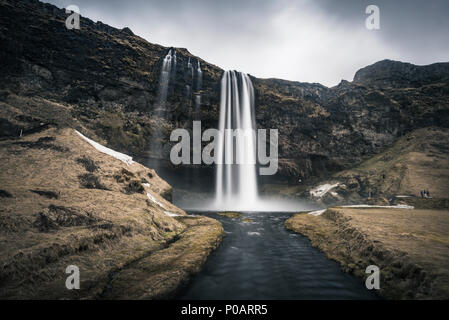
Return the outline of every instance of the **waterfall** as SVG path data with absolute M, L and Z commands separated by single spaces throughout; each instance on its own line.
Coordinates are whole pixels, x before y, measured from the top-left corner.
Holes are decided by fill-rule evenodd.
M 223 209 L 240 208 L 250 208 L 257 204 L 258 198 L 256 168 L 256 148 L 254 98 L 254 91 L 252 83 L 248 75 L 244 73 L 233 71 L 225 71 L 221 81 L 221 95 L 219 121 L 219 131 L 217 151 L 216 180 L 216 194 L 215 198 L 216 206 Z M 239 129 L 239 133 L 234 140 L 232 130 Z
M 199 108 L 201 104 L 201 93 L 200 95 L 199 93 L 195 95 L 195 111 L 198 112 L 199 110 Z
M 168 53 L 165 57 L 163 61 L 160 77 L 159 84 L 158 99 L 157 97 L 156 111 L 163 114 L 165 110 L 165 107 L 167 99 L 170 78 L 173 77 L 172 72 L 172 66 L 174 61 L 176 64 L 176 51 L 173 55 L 173 51 L 171 48 Z
M 192 96 L 193 85 L 194 71 L 191 61 L 191 59 L 189 56 L 187 64 L 187 68 L 184 74 L 184 79 L 186 83 L 187 83 L 185 87 L 186 89 L 186 98 L 188 102 L 188 105 L 191 106 Z
M 197 93 L 195 95 L 195 112 L 197 115 L 198 118 L 198 114 L 201 103 L 201 98 L 202 80 L 202 72 L 200 63 L 198 60 L 197 65 L 197 78 L 196 89 Z
M 172 62 L 172 64 L 170 76 L 170 80 L 173 84 L 174 83 L 176 79 L 177 67 L 177 59 L 176 50 L 173 50 L 173 54 L 171 58 Z M 172 90 L 174 89 L 173 87 Z
M 176 52 L 175 50 L 173 55 L 174 65 L 174 69 L 172 70 L 176 71 L 177 63 L 177 59 Z
M 162 118 L 166 118 L 166 105 L 169 89 L 170 82 L 174 81 L 176 70 L 176 52 L 174 49 L 170 49 L 163 61 L 162 66 L 159 83 L 158 96 L 154 108 L 155 115 Z M 163 157 L 163 145 L 164 136 L 162 128 L 160 126 L 155 126 L 154 130 L 150 144 L 150 149 L 153 157 Z M 158 165 L 152 164 L 150 165 L 154 168 Z M 158 121 L 159 125 L 163 122 Z
M 200 91 L 202 87 L 202 72 L 199 60 L 197 63 L 197 91 Z
M 193 80 L 194 73 L 193 69 L 193 65 L 192 67 L 190 56 L 188 59 L 187 68 L 190 75 L 192 82 Z

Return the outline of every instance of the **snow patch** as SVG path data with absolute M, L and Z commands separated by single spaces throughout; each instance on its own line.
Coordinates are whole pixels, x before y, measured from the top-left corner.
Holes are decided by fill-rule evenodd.
M 251 236 L 256 235 L 254 236 L 259 236 L 262 235 L 258 232 L 248 232 L 247 234 Z
M 318 216 L 324 213 L 327 209 L 322 209 L 324 210 L 320 210 L 309 212 L 308 214 L 315 216 Z
M 160 202 L 155 199 L 150 193 L 148 193 L 146 194 L 149 200 L 161 207 L 161 208 L 166 209 L 164 205 Z M 177 214 L 166 210 L 164 210 L 164 212 L 166 215 L 171 217 L 184 216 L 184 215 Z M 189 215 L 187 216 L 194 217 L 194 215 L 193 215 Z
M 106 147 L 88 138 L 79 132 L 79 131 L 76 130 L 74 131 L 97 150 L 101 152 L 109 155 L 127 164 L 127 165 L 131 165 L 134 161 L 133 162 L 132 157 L 122 153 L 116 151 Z
M 324 184 L 317 187 L 311 190 L 310 189 L 310 194 L 314 197 L 320 198 L 322 197 L 328 192 L 334 188 L 340 185 L 340 183 L 336 183 L 334 184 Z
M 150 184 L 148 183 L 144 183 L 141 185 L 147 186 L 145 187 L 150 187 Z
M 182 216 L 180 214 L 176 214 L 168 211 L 164 211 L 164 213 L 168 216 L 173 217 Z
M 401 209 L 414 209 L 414 206 L 404 205 L 387 206 L 375 205 L 371 205 L 361 204 L 359 205 L 349 205 L 343 206 L 341 207 L 356 208 L 384 208 Z
M 160 202 L 155 199 L 154 196 L 153 196 L 149 193 L 146 194 L 149 199 L 149 200 L 158 205 L 164 209 L 166 209 L 164 205 Z

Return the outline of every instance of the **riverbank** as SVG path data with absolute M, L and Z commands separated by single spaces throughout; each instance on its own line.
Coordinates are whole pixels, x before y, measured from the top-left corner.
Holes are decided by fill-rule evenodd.
M 177 298 L 185 300 L 216 300 L 255 300 L 297 300 L 309 299 L 328 300 L 346 300 L 375 299 L 379 298 L 375 293 L 366 289 L 362 283 L 355 277 L 344 273 L 336 262 L 328 259 L 322 252 L 311 246 L 310 241 L 305 237 L 286 230 L 284 224 L 286 220 L 291 217 L 292 213 L 270 212 L 258 212 L 231 213 L 203 212 L 200 213 L 221 222 L 226 234 L 221 244 L 208 258 L 203 268 L 182 291 Z
M 347 208 L 337 207 L 328 209 L 323 214 L 315 216 L 305 213 L 297 214 L 285 222 L 286 228 L 306 236 L 311 240 L 312 245 L 323 251 L 329 258 L 339 262 L 344 271 L 353 274 L 364 280 L 368 276 L 365 272 L 367 266 L 376 264 L 380 269 L 380 288 L 379 293 L 384 297 L 390 299 L 449 299 L 449 271 L 446 264 L 449 259 L 449 210 L 417 210 L 374 208 Z
M 158 176 L 156 172 L 135 162 L 129 157 L 88 141 L 73 129 L 50 128 L 37 133 L 0 141 L 0 189 L 0 299 L 151 299 L 171 297 L 200 269 L 207 257 L 219 244 L 224 233 L 221 224 L 216 220 L 200 216 L 192 217 L 171 203 L 171 186 Z M 71 265 L 79 268 L 80 290 L 68 290 L 65 283 L 67 278 L 66 268 Z
M 211 252 L 216 249 L 222 240 L 224 233 L 221 224 L 216 220 L 201 216 L 178 216 L 177 220 L 186 226 L 185 231 L 175 237 L 172 243 L 139 258 L 127 265 L 122 269 L 111 274 L 104 291 L 94 298 L 113 299 L 170 299 L 176 297 L 177 293 L 188 283 L 192 276 L 199 272 Z

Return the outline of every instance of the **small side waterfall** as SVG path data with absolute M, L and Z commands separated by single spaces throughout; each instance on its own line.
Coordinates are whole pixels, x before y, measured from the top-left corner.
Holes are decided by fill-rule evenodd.
M 171 60 L 172 60 L 172 65 L 170 75 L 170 82 L 173 83 L 176 81 L 177 65 L 177 57 L 176 50 L 173 49 L 173 52 Z M 175 88 L 172 88 L 172 92 L 173 90 Z
M 174 49 L 170 49 L 168 53 L 165 57 L 163 61 L 160 77 L 159 84 L 158 96 L 156 104 L 155 109 L 157 113 L 164 113 L 167 99 L 169 85 L 170 81 L 173 76 L 172 67 L 176 65 L 176 53 L 177 52 L 173 53 Z
M 191 63 L 191 59 L 190 57 L 188 58 L 187 69 L 189 74 L 192 81 L 193 81 L 194 73 L 193 67 Z
M 216 179 L 216 187 L 215 206 L 224 209 L 237 209 L 250 208 L 256 205 L 258 198 L 256 167 L 256 142 L 254 100 L 254 91 L 252 83 L 248 75 L 244 73 L 233 71 L 225 71 L 221 83 L 221 94 L 219 124 L 219 132 L 217 152 Z
M 186 91 L 186 99 L 188 102 L 189 106 L 191 106 L 192 96 L 193 86 L 194 70 L 191 62 L 191 58 L 190 57 L 188 58 L 187 67 L 184 75 L 184 79 L 187 84 L 185 85 Z
M 203 76 L 200 63 L 198 60 L 197 65 L 197 75 L 196 92 L 197 92 L 195 95 L 195 112 L 197 115 L 198 116 L 199 109 L 201 104 L 201 96 L 202 84 Z
M 154 111 L 156 116 L 162 118 L 166 118 L 166 106 L 168 94 L 169 92 L 170 82 L 174 82 L 176 74 L 176 53 L 175 49 L 170 49 L 163 61 L 160 76 L 158 93 L 155 105 L 154 106 Z M 161 127 L 156 127 L 156 125 L 154 130 L 150 144 L 150 149 L 153 157 L 163 157 L 163 141 L 164 137 L 163 132 Z M 156 167 L 158 165 L 152 164 L 152 167 Z M 158 124 L 163 123 L 159 121 Z
M 197 65 L 197 91 L 200 91 L 202 88 L 202 83 L 203 77 L 200 63 L 198 60 Z

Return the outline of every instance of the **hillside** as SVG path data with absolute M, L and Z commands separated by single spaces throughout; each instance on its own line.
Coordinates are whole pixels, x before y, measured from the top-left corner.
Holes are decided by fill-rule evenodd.
M 193 118 L 201 119 L 203 128 L 217 127 L 220 92 L 220 81 L 223 70 L 191 54 L 185 48 L 174 48 L 177 55 L 177 67 L 169 86 L 166 113 L 162 115 L 155 113 L 162 60 L 170 48 L 154 44 L 133 34 L 127 27 L 121 30 L 82 17 L 80 30 L 67 30 L 64 23 L 66 15 L 64 10 L 35 0 L 20 1 L 0 0 L 0 64 L 2 71 L 0 78 L 0 101 L 8 113 L 0 118 L 1 137 L 16 137 L 21 130 L 31 132 L 42 123 L 66 126 L 75 122 L 90 130 L 112 148 L 130 154 L 141 163 L 148 164 L 158 162 L 158 172 L 171 183 L 186 189 L 199 188 L 209 191 L 213 178 L 213 171 L 210 167 L 200 166 L 184 168 L 170 165 L 168 155 L 172 145 L 168 140 L 169 134 L 174 128 L 191 128 Z M 332 89 L 321 85 L 273 79 L 259 79 L 251 76 L 256 96 L 256 121 L 259 128 L 279 128 L 279 173 L 272 177 L 263 177 L 262 183 L 282 183 L 297 184 L 300 178 L 303 184 L 310 185 L 333 174 L 357 165 L 382 151 L 403 135 L 417 129 L 433 126 L 447 128 L 449 121 L 449 63 L 442 63 L 420 67 L 386 59 L 358 71 L 353 82 L 343 81 Z M 192 87 L 198 76 L 189 79 L 187 64 L 189 57 L 193 63 L 200 62 L 203 76 L 202 88 L 186 95 L 186 86 Z M 189 180 L 192 175 L 202 177 L 201 183 L 192 187 Z M 159 138 L 163 147 L 161 155 L 151 145 Z M 197 113 L 194 107 L 195 96 L 201 94 L 201 105 Z M 59 105 L 57 114 L 48 111 L 48 105 Z
M 361 69 L 354 75 L 354 82 L 355 82 L 380 88 L 402 88 L 419 87 L 435 83 L 443 83 L 449 81 L 449 64 L 445 63 L 437 63 L 426 66 L 418 66 L 408 63 L 401 63 L 397 61 L 388 60 L 384 60 Z
M 359 192 L 366 193 L 370 191 L 373 196 L 402 195 L 419 195 L 421 190 L 431 190 L 431 196 L 438 198 L 444 198 L 449 196 L 447 187 L 449 180 L 449 129 L 427 128 L 417 130 L 401 138 L 383 152 L 364 162 L 356 168 L 339 173 L 335 177 L 345 179 L 352 185 L 349 181 L 359 181 L 360 185 Z
M 322 194 L 311 197 L 328 203 L 349 202 L 358 202 L 362 199 L 371 198 L 386 202 L 397 196 L 402 197 L 402 201 L 412 201 L 408 197 L 420 197 L 420 190 L 428 190 L 432 198 L 449 198 L 448 188 L 449 180 L 449 129 L 432 127 L 416 130 L 402 137 L 384 151 L 373 157 L 363 162 L 358 166 L 335 174 L 328 180 L 322 183 L 335 186 Z
M 346 208 L 338 207 L 327 209 L 323 214 L 316 216 L 308 214 L 297 214 L 286 221 L 286 227 L 291 230 L 302 234 L 310 238 L 312 245 L 325 252 L 328 257 L 339 262 L 345 271 L 355 275 L 366 281 L 366 266 L 375 265 L 380 268 L 380 294 L 388 299 L 447 299 L 449 295 L 449 272 L 447 265 L 449 254 L 449 210 L 417 210 L 378 208 Z
M 210 252 L 220 243 L 223 232 L 220 222 L 200 216 L 192 217 L 166 200 L 171 194 L 171 187 L 152 170 L 130 160 L 123 155 L 119 155 L 120 160 L 97 150 L 73 129 L 48 128 L 40 132 L 0 142 L 0 185 L 0 299 L 62 299 L 105 298 L 148 299 L 168 297 L 176 293 L 201 266 Z M 64 283 L 69 275 L 64 272 L 69 265 L 76 265 L 80 271 L 80 290 L 67 290 Z

